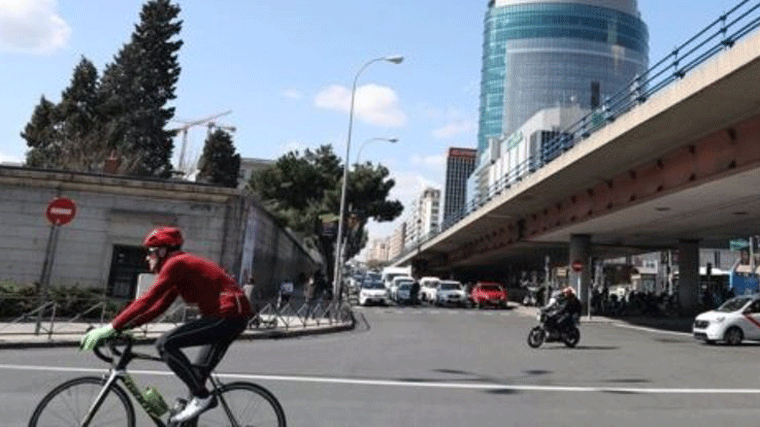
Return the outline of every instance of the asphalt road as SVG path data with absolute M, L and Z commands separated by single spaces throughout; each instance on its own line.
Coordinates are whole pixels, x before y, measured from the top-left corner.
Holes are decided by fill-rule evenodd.
M 760 370 L 756 369 L 760 346 L 752 344 L 735 347 L 703 345 L 684 334 L 623 328 L 609 324 L 583 324 L 581 342 L 575 350 L 553 342 L 538 349 L 528 348 L 525 338 L 534 320 L 511 310 L 468 310 L 462 309 L 374 307 L 357 309 L 368 322 L 353 332 L 279 340 L 235 342 L 217 371 L 229 379 L 236 378 L 256 381 L 273 391 L 284 405 L 290 426 L 705 426 L 757 425 L 760 409 Z M 70 348 L 45 349 L 3 350 L 0 365 L 0 426 L 23 426 L 37 402 L 54 385 L 100 366 L 97 358 Z M 144 362 L 131 365 L 138 385 L 156 385 L 167 399 L 184 394 L 183 386 L 160 364 Z

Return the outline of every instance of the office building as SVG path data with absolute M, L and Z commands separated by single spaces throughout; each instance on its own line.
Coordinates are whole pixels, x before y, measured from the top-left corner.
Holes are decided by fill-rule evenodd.
M 475 167 L 477 150 L 469 148 L 461 148 L 453 147 L 448 150 L 447 157 L 444 196 L 443 223 L 443 228 L 451 222 L 455 222 L 463 212 L 467 198 L 466 186 L 467 182 Z
M 514 184 L 555 158 L 570 147 L 563 147 L 557 140 L 566 129 L 590 112 L 576 105 L 550 108 L 539 111 L 514 132 L 506 138 L 491 138 L 484 157 L 486 161 L 478 165 L 468 180 L 467 186 L 471 200 L 478 202 L 485 202 L 496 193 Z
M 367 257 L 367 261 L 386 262 L 389 260 L 388 253 L 389 255 L 389 238 L 381 238 L 379 239 L 373 239 L 370 244 L 369 251 Z
M 244 188 L 247 184 L 251 177 L 252 173 L 268 167 L 274 165 L 277 161 L 269 159 L 249 158 L 241 158 L 239 175 L 238 188 Z
M 578 104 L 581 108 L 590 110 L 600 105 L 606 96 L 613 95 L 646 70 L 648 65 L 648 31 L 638 12 L 636 0 L 490 0 L 485 16 L 478 141 L 478 164 L 484 163 L 490 138 L 507 138 L 529 118 L 545 108 Z
M 407 225 L 406 222 L 401 222 L 397 228 L 394 231 L 389 240 L 388 256 L 390 261 L 396 258 L 404 251 L 406 237 L 406 229 Z
M 440 215 L 440 199 L 441 193 L 439 189 L 428 187 L 421 194 L 413 203 L 411 207 L 411 213 L 407 220 L 405 247 L 409 247 L 416 244 L 425 239 L 429 235 L 438 231 Z

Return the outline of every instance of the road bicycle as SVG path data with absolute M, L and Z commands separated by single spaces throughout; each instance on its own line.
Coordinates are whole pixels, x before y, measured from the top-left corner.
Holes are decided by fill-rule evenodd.
M 183 407 L 181 399 L 171 411 L 161 397 L 148 396 L 140 390 L 127 370 L 127 365 L 134 359 L 164 361 L 155 355 L 132 352 L 133 340 L 129 334 L 120 334 L 106 340 L 105 345 L 110 351 L 110 355 L 106 354 L 98 346 L 94 350 L 95 355 L 112 366 L 103 377 L 87 376 L 69 380 L 56 387 L 46 395 L 36 407 L 29 422 L 29 427 L 65 427 L 72 426 L 85 427 L 106 426 L 135 427 L 135 413 L 130 394 L 158 427 L 187 427 L 230 426 L 239 427 L 258 426 L 287 427 L 284 410 L 274 395 L 262 386 L 248 382 L 222 383 L 215 373 L 209 373 L 210 390 L 217 398 L 217 404 L 214 408 L 202 413 L 195 419 L 180 423 L 170 422 L 171 416 L 180 411 Z M 197 370 L 205 367 L 193 365 Z

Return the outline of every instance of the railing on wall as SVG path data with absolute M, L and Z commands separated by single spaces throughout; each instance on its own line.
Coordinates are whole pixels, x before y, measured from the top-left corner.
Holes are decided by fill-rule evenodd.
M 600 107 L 586 115 L 543 145 L 539 151 L 530 154 L 527 159 L 517 165 L 488 187 L 479 197 L 469 200 L 461 210 L 444 223 L 437 231 L 429 233 L 405 247 L 403 251 L 390 262 L 393 264 L 421 247 L 425 243 L 477 211 L 494 198 L 540 168 L 553 161 L 572 148 L 580 144 L 592 134 L 649 99 L 655 94 L 672 83 L 681 80 L 685 75 L 717 54 L 732 47 L 738 40 L 760 27 L 760 0 L 744 0 L 739 3 L 682 44 L 674 49 L 665 57 L 640 75 L 633 78 L 627 85 L 611 96 L 606 98 Z

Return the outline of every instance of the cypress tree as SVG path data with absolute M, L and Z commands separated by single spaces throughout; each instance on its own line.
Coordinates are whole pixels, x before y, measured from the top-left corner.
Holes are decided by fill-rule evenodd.
M 200 161 L 200 165 L 198 177 L 200 181 L 207 182 L 218 185 L 228 187 L 237 187 L 240 167 L 240 155 L 236 154 L 231 135 L 228 132 L 218 129 L 209 135 L 205 142 L 203 152 Z
M 169 177 L 172 171 L 171 160 L 174 132 L 163 130 L 173 117 L 175 109 L 166 105 L 176 97 L 175 91 L 180 71 L 177 54 L 183 42 L 174 38 L 181 30 L 182 21 L 177 19 L 180 9 L 178 5 L 174 5 L 168 0 L 152 0 L 143 5 L 140 15 L 141 22 L 136 26 L 129 43 L 125 44 L 105 71 L 101 83 L 101 95 L 103 99 L 103 113 L 110 117 L 106 130 L 107 141 L 127 158 L 127 173 L 143 176 Z

